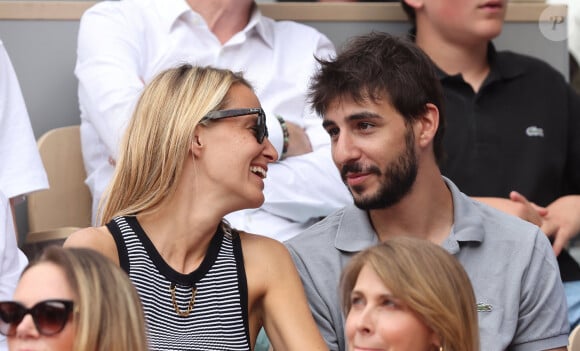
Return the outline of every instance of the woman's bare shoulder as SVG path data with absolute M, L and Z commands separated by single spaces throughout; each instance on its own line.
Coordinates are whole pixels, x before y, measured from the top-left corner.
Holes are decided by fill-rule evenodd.
M 118 264 L 118 254 L 115 241 L 113 237 L 106 226 L 99 227 L 90 227 L 84 228 L 72 233 L 66 240 L 63 245 L 65 247 L 80 247 L 93 249 L 108 257 L 116 263 Z
M 276 240 L 262 235 L 254 234 L 243 232 L 239 232 L 240 237 L 242 245 L 244 252 L 251 252 L 257 254 L 271 255 L 275 256 L 281 252 L 287 252 L 286 247 L 280 242 Z
M 266 270 L 270 272 L 280 272 L 289 269 L 294 269 L 294 265 L 289 252 L 283 243 L 274 239 L 260 235 L 240 232 L 240 236 L 245 264 L 258 270 Z

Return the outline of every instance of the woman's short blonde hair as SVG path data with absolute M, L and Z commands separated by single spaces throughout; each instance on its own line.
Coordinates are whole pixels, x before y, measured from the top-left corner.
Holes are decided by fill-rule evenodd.
M 155 209 L 164 198 L 173 194 L 182 171 L 182 167 L 192 144 L 195 129 L 202 119 L 208 112 L 221 109 L 227 104 L 228 92 L 233 85 L 240 84 L 252 87 L 241 75 L 228 70 L 209 67 L 197 67 L 187 64 L 169 69 L 158 74 L 145 88 L 136 106 L 120 147 L 120 153 L 113 178 L 107 191 L 102 199 L 98 219 L 102 226 L 116 216 L 133 215 Z
M 367 266 L 376 272 L 385 286 L 407 307 L 418 315 L 439 337 L 444 351 L 479 351 L 479 339 L 476 303 L 472 286 L 468 276 L 459 262 L 444 249 L 426 240 L 408 237 L 396 237 L 356 254 L 344 269 L 340 280 L 342 305 L 346 316 L 350 310 L 351 306 L 350 296 L 362 267 Z
M 74 349 L 86 351 L 148 351 L 145 318 L 140 299 L 136 290 L 125 272 L 108 259 L 96 251 L 83 248 L 63 248 L 54 246 L 46 249 L 41 256 L 27 267 L 24 272 L 31 267 L 44 263 L 52 263 L 59 267 L 64 273 L 71 289 L 76 296 L 75 303 L 75 310 L 73 319 L 76 326 Z

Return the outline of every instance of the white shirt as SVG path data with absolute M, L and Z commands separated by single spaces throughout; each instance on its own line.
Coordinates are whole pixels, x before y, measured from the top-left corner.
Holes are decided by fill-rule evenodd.
M 208 28 L 203 18 L 191 9 L 184 0 L 126 0 L 118 2 L 99 2 L 85 13 L 81 20 L 78 43 L 78 57 L 75 72 L 79 80 L 79 93 L 83 155 L 88 174 L 87 183 L 95 199 L 93 209 L 112 176 L 113 168 L 108 162 L 109 157 L 116 159 L 118 152 L 118 143 L 144 85 L 161 71 L 185 62 L 202 66 L 209 65 L 243 72 L 245 77 L 252 83 L 267 115 L 270 139 L 280 155 L 283 142 L 281 127 L 274 116 L 279 115 L 287 120 L 304 126 L 310 139 L 314 152 L 298 157 L 291 157 L 270 165 L 265 185 L 265 203 L 260 209 L 237 212 L 226 217 L 236 228 L 284 240 L 304 229 L 318 218 L 326 215 L 352 201 L 331 159 L 329 139 L 321 125 L 321 120 L 312 113 L 306 97 L 310 78 L 318 66 L 313 56 L 327 58 L 335 54 L 333 46 L 326 36 L 308 26 L 288 21 L 277 22 L 261 15 L 257 7 L 247 26 L 223 45 Z
M 16 75 L 3 43 L 0 40 L 0 188 L 8 198 L 48 188 L 48 179 L 40 157 L 28 114 Z
M 22 271 L 28 262 L 26 257 L 17 247 L 14 225 L 9 203 L 4 194 L 0 190 L 0 301 L 12 300 L 13 294 Z M 5 337 L 0 334 L 0 351 L 8 351 Z

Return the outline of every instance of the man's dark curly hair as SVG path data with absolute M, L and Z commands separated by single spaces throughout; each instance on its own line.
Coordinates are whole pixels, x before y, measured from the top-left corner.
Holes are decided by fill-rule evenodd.
M 312 79 L 309 94 L 310 102 L 317 113 L 323 116 L 330 104 L 346 97 L 351 98 L 359 104 L 369 100 L 375 102 L 387 99 L 409 124 L 421 118 L 427 111 L 427 104 L 431 103 L 439 109 L 440 116 L 439 127 L 434 138 L 434 150 L 437 161 L 441 163 L 443 156 L 442 138 L 444 133 L 443 102 L 442 88 L 435 72 L 435 66 L 424 52 L 408 39 L 379 32 L 373 32 L 368 34 L 352 38 L 336 58 L 328 60 L 318 60 L 322 67 Z

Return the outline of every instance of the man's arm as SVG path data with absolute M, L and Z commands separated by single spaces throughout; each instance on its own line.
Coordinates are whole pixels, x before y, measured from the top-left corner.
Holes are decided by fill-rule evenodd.
M 536 205 L 517 192 L 514 191 L 510 193 L 510 199 L 495 198 L 489 197 L 476 197 L 475 199 L 507 213 L 514 215 L 528 221 L 541 227 L 542 231 L 551 239 L 554 253 L 557 256 L 570 240 L 580 233 L 580 195 L 570 195 L 561 197 L 557 199 L 545 208 Z
M 325 302 L 314 279 L 310 271 L 300 255 L 290 244 L 286 243 L 288 249 L 300 276 L 308 302 L 312 314 L 320 332 L 322 335 L 330 351 L 342 351 L 340 347 L 340 342 L 343 338 L 343 335 L 338 335 L 337 333 L 343 334 L 343 329 L 342 325 L 336 326 L 333 320 L 332 311 L 328 308 L 335 308 L 340 302 L 337 300 L 330 303 Z M 337 280 L 336 285 L 339 285 Z M 333 277 L 326 277 L 331 279 Z
M 551 249 L 550 243 L 541 231 L 536 231 L 534 249 L 531 253 L 525 273 L 522 277 L 521 295 L 517 327 L 512 344 L 515 350 L 548 350 L 552 349 L 565 350 L 568 340 L 569 325 L 567 315 L 567 304 L 556 258 Z
M 21 273 L 27 262 L 25 255 L 18 249 L 11 211 L 8 200 L 0 193 L 0 279 L 0 300 L 5 299 L 11 299 L 15 288 Z
M 552 244 L 554 252 L 558 255 L 563 248 L 568 244 L 570 240 L 580 233 L 580 195 L 567 195 L 559 198 L 547 206 L 548 212 L 543 218 L 542 230 L 550 237 L 553 237 Z
M 486 197 L 473 197 L 473 199 L 486 204 L 499 210 L 523 219 L 536 225 L 541 226 L 543 222 L 543 217 L 547 212 L 547 208 L 540 207 L 529 201 L 522 195 L 514 191 L 510 192 L 510 198 Z
M 144 86 L 144 81 L 139 72 L 140 60 L 142 55 L 137 31 L 121 11 L 112 11 L 108 8 L 113 5 L 104 2 L 96 5 L 87 11 L 81 19 L 78 40 L 77 58 L 75 73 L 79 81 L 78 93 L 80 106 L 83 117 L 88 118 L 96 130 L 101 140 L 105 143 L 110 154 L 114 159 L 117 155 L 118 144 L 133 110 L 135 104 Z
M 340 178 L 337 168 L 332 160 L 330 148 L 330 140 L 322 125 L 320 117 L 315 114 L 307 103 L 300 121 L 307 136 L 313 151 L 296 156 L 290 155 L 285 159 L 270 165 L 265 190 L 266 201 L 261 208 L 267 212 L 299 222 L 304 222 L 312 218 L 325 216 L 334 211 L 352 202 L 352 198 L 347 189 Z M 320 35 L 314 56 L 321 58 L 328 58 L 334 56 L 335 52 L 332 44 L 327 37 Z M 317 64 L 313 60 L 311 69 L 313 75 L 317 68 Z M 288 123 L 296 119 L 289 116 L 283 116 Z

